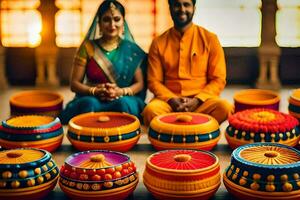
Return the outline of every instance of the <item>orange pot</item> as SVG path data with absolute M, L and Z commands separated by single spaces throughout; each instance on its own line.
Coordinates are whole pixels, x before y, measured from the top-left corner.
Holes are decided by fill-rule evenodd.
M 253 89 L 245 89 L 247 90 L 242 90 L 236 93 L 235 94 L 234 96 L 235 112 L 238 112 L 246 109 L 259 108 L 264 108 L 276 110 L 277 110 L 278 112 L 279 108 L 280 97 L 278 93 L 269 90 Z
M 223 181 L 225 186 L 229 192 L 239 199 L 244 200 L 296 200 L 300 199 L 300 181 L 299 177 L 300 163 L 300 152 L 293 148 L 284 145 L 271 143 L 256 143 L 242 146 L 233 151 L 230 164 L 223 176 Z
M 185 148 L 186 149 L 194 149 L 211 150 L 218 142 L 220 138 L 219 124 L 214 118 L 208 115 L 197 113 L 192 113 L 186 112 L 180 113 L 172 113 L 161 115 L 156 117 L 151 121 L 148 135 L 149 139 L 152 144 L 157 150 Z
M 29 91 L 19 92 L 11 97 L 9 102 L 10 104 L 11 114 L 12 116 L 21 115 L 28 115 L 32 114 L 45 115 L 50 116 L 57 117 L 60 112 L 62 109 L 63 103 L 63 99 L 61 95 L 55 92 L 46 90 L 31 90 Z
M 71 119 L 68 126 L 68 138 L 72 144 L 76 149 L 82 150 L 95 150 L 100 149 L 118 151 L 124 152 L 130 149 L 138 142 L 140 135 L 140 123 L 137 117 L 126 113 L 108 112 L 100 112 L 96 113 L 87 113 L 79 115 Z
M 148 190 L 153 194 L 156 199 L 167 200 L 172 200 L 187 199 L 191 200 L 202 199 L 204 200 L 212 197 L 219 187 L 220 183 L 220 167 L 218 158 L 213 154 L 209 152 L 200 150 L 168 150 L 164 151 L 158 152 L 148 157 L 143 177 L 144 183 Z

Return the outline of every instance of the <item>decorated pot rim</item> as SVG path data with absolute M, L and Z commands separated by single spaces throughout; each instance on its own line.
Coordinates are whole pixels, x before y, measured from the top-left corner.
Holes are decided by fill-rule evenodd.
M 0 152 L 1 153 L 6 153 L 7 151 L 8 155 L 10 152 L 11 154 L 7 156 L 19 156 L 18 153 L 14 154 L 14 151 L 21 150 L 30 150 L 42 152 L 44 155 L 40 158 L 36 160 L 28 162 L 25 162 L 20 164 L 16 163 L 17 164 L 0 163 L 0 169 L 19 169 L 26 168 L 31 167 L 29 168 L 34 168 L 38 167 L 51 160 L 52 155 L 48 151 L 40 149 L 34 148 L 15 148 L 17 149 L 5 150 Z
M 63 134 L 63 129 L 62 127 L 58 129 L 50 132 L 41 133 L 27 134 L 22 133 L 20 134 L 16 133 L 18 134 L 13 133 L 1 132 L 1 128 L 0 131 L 0 138 L 3 140 L 9 141 L 24 142 L 40 141 L 49 139 L 58 137 L 59 136 Z
M 63 96 L 58 93 L 53 91 L 45 90 L 29 90 L 25 91 L 19 92 L 15 94 L 10 98 L 9 103 L 19 107 L 34 108 L 42 108 L 46 106 L 52 106 L 63 102 Z M 16 99 L 21 96 L 27 95 L 31 95 L 32 94 L 38 94 L 55 96 L 57 98 L 53 100 L 52 100 L 39 104 L 32 105 L 21 103 L 17 100 Z
M 290 98 L 298 102 L 300 102 L 300 88 L 298 88 L 293 90 L 292 90 L 290 94 Z M 296 96 L 297 95 L 299 96 Z
M 136 172 L 132 172 L 124 176 L 122 176 L 118 178 L 113 178 L 109 180 L 99 180 L 95 181 L 91 180 L 82 180 L 74 179 L 70 177 L 65 176 L 63 173 L 59 173 L 59 176 L 63 179 L 77 183 L 84 183 L 82 184 L 86 183 L 90 184 L 97 183 L 97 184 L 109 182 L 114 182 L 118 181 L 123 180 L 132 176 L 133 175 L 138 177 L 138 173 L 139 174 L 136 170 Z
M 68 186 L 63 183 L 61 177 L 59 180 L 59 185 L 64 192 L 68 193 L 72 193 L 72 195 L 75 195 L 76 193 L 76 196 L 82 194 L 86 197 L 90 197 L 91 196 L 96 197 L 93 195 L 101 195 L 98 197 L 106 197 L 102 195 L 106 195 L 110 196 L 111 193 L 114 194 L 116 193 L 119 194 L 126 191 L 131 190 L 134 188 L 135 188 L 139 181 L 139 179 L 137 178 L 131 182 L 130 182 L 127 184 L 120 187 L 112 188 L 114 189 L 97 190 L 93 191 L 87 190 L 88 191 L 83 190 L 79 190 Z
M 234 159 L 241 163 L 246 164 L 246 165 L 258 168 L 277 169 L 282 169 L 291 168 L 300 167 L 300 160 L 296 162 L 288 164 L 271 164 L 273 165 L 267 164 L 263 164 L 259 163 L 251 162 L 241 157 L 240 154 L 243 150 L 253 147 L 266 146 L 270 146 L 283 148 L 288 149 L 296 153 L 300 156 L 300 151 L 292 147 L 286 145 L 275 143 L 271 143 L 267 142 L 263 143 L 257 142 L 259 143 L 253 143 L 244 145 L 237 148 L 232 152 L 232 157 L 231 161 Z
M 66 158 L 64 163 L 76 169 L 88 170 L 101 169 L 106 169 L 115 167 L 115 166 L 124 164 L 130 162 L 131 160 L 129 156 L 123 153 L 115 151 L 105 150 L 87 150 L 89 151 L 84 151 L 76 153 L 71 155 Z M 80 155 L 91 153 L 94 153 L 92 152 L 99 153 L 100 155 L 101 151 L 103 153 L 108 153 L 117 154 L 126 158 L 126 161 L 122 162 L 123 163 L 118 163 L 110 166 L 97 168 L 91 168 L 75 166 L 71 164 L 70 163 L 71 159 L 72 159 Z
M 9 196 L 13 197 L 18 196 L 22 196 L 23 194 L 28 192 L 33 193 L 33 191 L 38 191 L 37 193 L 41 190 L 46 190 L 52 186 L 54 187 L 55 186 L 57 182 L 59 177 L 58 174 L 52 179 L 51 179 L 48 181 L 38 185 L 27 187 L 20 188 L 6 189 L 8 188 L 2 189 L 1 187 L 0 192 L 0 197 L 9 197 Z
M 274 104 L 280 101 L 280 96 L 279 94 L 275 92 L 270 90 L 256 89 L 245 89 L 240 91 L 239 91 L 235 93 L 233 97 L 234 101 L 245 104 L 252 105 L 263 105 Z M 253 103 L 253 101 L 249 101 L 249 100 L 244 98 L 245 95 L 249 95 L 248 94 L 254 95 L 265 94 L 269 95 L 273 95 L 273 98 L 269 99 L 256 101 Z
M 284 199 L 284 197 L 287 197 L 288 200 L 291 197 L 300 196 L 299 191 L 297 190 L 287 192 L 281 191 L 280 192 L 276 191 L 271 192 L 267 191 L 255 190 L 245 187 L 239 185 L 231 181 L 227 176 L 225 171 L 223 174 L 223 182 L 226 188 L 232 190 L 241 194 L 245 197 L 248 196 L 250 196 L 254 198 L 259 196 L 262 195 L 263 199 L 274 199 L 278 200 L 280 199 Z
M 6 120 L 3 120 L 2 122 L 2 126 L 6 128 L 17 130 L 34 130 L 38 131 L 40 129 L 46 129 L 50 128 L 55 125 L 58 124 L 60 124 L 60 121 L 58 117 L 47 116 L 43 115 L 23 115 L 19 116 L 14 116 Z M 35 126 L 18 126 L 10 125 L 8 122 L 8 121 L 16 118 L 20 118 L 21 119 L 25 117 L 29 117 L 27 118 L 34 117 L 38 117 L 52 118 L 52 121 L 46 124 Z
M 146 165 L 148 165 L 152 168 L 163 172 L 167 172 L 176 173 L 181 175 L 185 175 L 198 173 L 205 172 L 209 170 L 213 169 L 219 166 L 219 159 L 216 155 L 211 152 L 205 150 L 197 149 L 167 149 L 169 150 L 165 150 L 159 151 L 150 155 L 147 159 L 146 161 Z M 183 170 L 169 169 L 161 167 L 159 167 L 155 165 L 151 162 L 151 158 L 154 156 L 158 155 L 165 152 L 170 152 L 175 151 L 173 152 L 179 151 L 189 151 L 200 152 L 210 156 L 216 161 L 211 165 L 207 167 L 198 169 L 188 170 Z

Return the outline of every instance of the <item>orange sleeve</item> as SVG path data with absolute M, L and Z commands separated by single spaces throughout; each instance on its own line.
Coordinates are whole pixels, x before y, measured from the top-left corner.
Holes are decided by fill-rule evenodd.
M 160 56 L 157 42 L 154 40 L 151 45 L 148 56 L 148 66 L 147 70 L 148 74 L 147 75 L 148 83 L 148 87 L 151 92 L 155 95 L 155 97 L 160 99 L 164 101 L 167 101 L 172 98 L 177 96 L 164 85 L 164 72 L 162 63 L 160 59 Z
M 207 85 L 203 88 L 201 92 L 194 97 L 196 97 L 203 101 L 204 101 L 209 98 L 215 96 L 219 96 L 221 92 L 224 88 L 226 84 L 226 66 L 224 52 L 220 43 L 217 37 L 218 36 L 213 35 L 210 39 L 209 43 L 210 49 L 208 60 L 207 77 Z

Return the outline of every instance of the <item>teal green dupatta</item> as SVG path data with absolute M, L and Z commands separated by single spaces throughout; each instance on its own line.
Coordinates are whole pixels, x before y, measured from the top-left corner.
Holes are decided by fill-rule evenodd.
M 93 59 L 97 62 L 98 66 L 105 74 L 108 80 L 112 83 L 116 83 L 120 87 L 128 87 L 133 84 L 135 72 L 139 66 L 143 73 L 144 77 L 144 81 L 146 84 L 146 55 L 141 48 L 134 43 L 127 40 L 122 40 L 119 45 L 119 47 L 111 52 L 106 52 L 97 45 L 95 41 L 91 41 L 93 45 L 94 49 Z M 140 98 L 144 99 L 146 94 L 146 86 L 139 94 L 137 94 Z

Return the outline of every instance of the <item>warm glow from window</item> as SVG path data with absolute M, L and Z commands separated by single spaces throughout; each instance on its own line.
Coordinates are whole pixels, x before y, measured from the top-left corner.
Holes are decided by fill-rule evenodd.
M 79 9 L 81 5 L 80 4 L 80 0 L 56 0 L 55 3 L 56 6 L 61 9 Z
M 38 0 L 1 0 L 1 8 L 4 9 L 31 9 L 36 8 L 40 5 L 40 1 Z
M 57 37 L 56 38 L 56 42 L 57 46 L 70 47 L 80 44 L 81 40 L 80 14 L 80 12 L 78 11 L 58 11 L 55 17 L 56 24 L 55 22 L 55 29 Z
M 1 27 L 2 31 L 1 34 L 2 42 L 3 46 L 10 47 L 37 47 L 41 42 L 41 35 L 40 35 L 42 27 L 42 20 L 41 15 L 36 9 L 40 3 L 39 1 L 29 1 L 31 0 L 25 1 L 18 0 L 14 1 L 1 1 Z
M 56 25 L 55 31 L 57 36 L 56 41 L 57 46 L 62 47 L 78 47 L 83 39 L 99 6 L 103 2 L 100 0 L 56 0 L 55 3 L 60 10 L 55 17 Z M 147 51 L 151 43 L 154 32 L 154 18 L 153 14 L 154 4 L 153 0 L 118 0 L 125 7 L 126 13 L 126 19 L 136 42 L 145 50 Z M 143 5 L 143 9 L 141 9 L 141 4 Z
M 261 13 L 260 9 L 261 5 L 261 0 L 197 0 L 196 6 L 196 10 L 195 15 L 193 21 L 197 24 L 217 34 L 219 38 L 222 45 L 226 47 L 233 46 L 239 47 L 243 46 L 248 47 L 256 47 L 260 45 L 261 39 Z
M 92 19 L 94 16 L 99 5 L 103 1 L 95 0 L 56 0 L 55 2 L 56 6 L 60 9 L 57 13 L 55 17 L 55 31 L 57 36 L 56 39 L 56 43 L 58 47 L 78 47 L 82 41 L 88 29 Z
M 277 11 L 276 16 L 276 30 L 277 32 L 276 41 L 279 46 L 286 47 L 300 47 L 300 1 L 298 0 L 277 0 L 279 10 Z
M 152 40 L 155 33 L 155 28 L 153 12 L 155 4 L 154 6 L 154 0 L 142 0 L 144 1 L 136 0 L 127 0 L 125 5 L 126 11 L 126 19 L 128 23 L 129 27 L 136 42 L 144 51 L 148 51 L 149 48 Z

